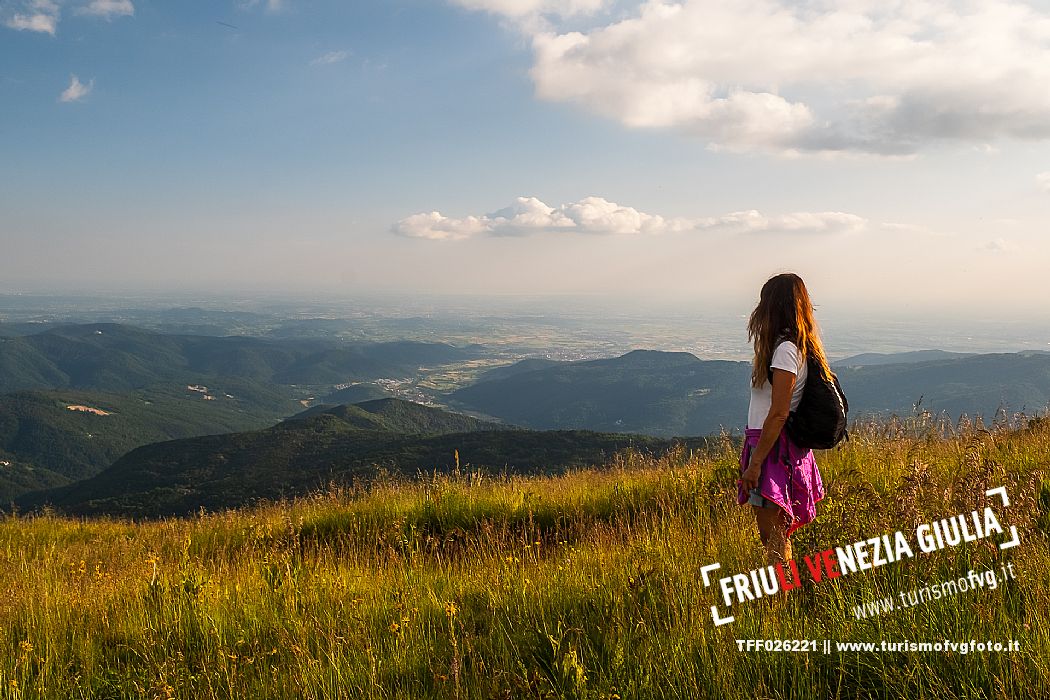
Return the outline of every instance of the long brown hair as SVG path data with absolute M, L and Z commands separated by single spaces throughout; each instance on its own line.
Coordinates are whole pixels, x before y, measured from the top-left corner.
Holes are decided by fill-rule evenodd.
M 783 273 L 770 278 L 762 287 L 759 302 L 750 316 L 748 327 L 749 340 L 753 341 L 755 351 L 752 374 L 752 386 L 758 388 L 765 384 L 773 352 L 778 341 L 786 339 L 795 343 L 804 358 L 812 357 L 817 360 L 826 379 L 832 376 L 819 335 L 811 301 L 804 282 L 797 274 Z

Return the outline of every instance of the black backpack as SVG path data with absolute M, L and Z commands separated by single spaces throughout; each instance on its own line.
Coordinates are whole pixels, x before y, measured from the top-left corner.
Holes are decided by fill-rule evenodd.
M 798 447 L 805 449 L 830 449 L 848 437 L 847 425 L 848 403 L 836 376 L 832 372 L 830 381 L 824 378 L 820 364 L 811 354 L 807 359 L 807 378 L 798 406 L 790 413 L 785 425 L 788 436 Z

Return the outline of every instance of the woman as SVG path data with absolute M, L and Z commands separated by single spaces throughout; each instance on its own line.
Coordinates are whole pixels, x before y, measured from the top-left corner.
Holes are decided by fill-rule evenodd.
M 738 483 L 738 504 L 752 504 L 760 536 L 770 564 L 792 559 L 790 536 L 797 528 L 812 521 L 816 513 L 815 504 L 825 496 L 821 477 L 811 450 L 798 448 L 790 439 L 784 426 L 790 412 L 798 406 L 807 378 L 807 357 L 813 357 L 828 378 L 830 370 L 818 335 L 811 302 L 803 280 L 795 274 L 785 273 L 770 278 L 762 287 L 759 302 L 750 317 L 748 330 L 755 352 L 751 377 L 751 393 L 747 426 L 741 460 L 741 477 Z

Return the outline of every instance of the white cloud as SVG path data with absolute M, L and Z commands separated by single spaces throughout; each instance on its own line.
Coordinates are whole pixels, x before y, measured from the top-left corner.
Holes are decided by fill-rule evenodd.
M 21 2 L 21 10 L 4 20 L 4 24 L 12 29 L 45 33 L 55 36 L 61 12 L 60 3 L 55 0 L 30 0 Z M 94 16 L 110 19 L 117 16 L 132 16 L 134 12 L 133 0 L 89 0 L 73 8 L 75 14 Z
M 34 0 L 24 5 L 24 12 L 16 13 L 5 20 L 5 25 L 10 28 L 21 31 L 31 31 L 55 35 L 60 13 L 59 6 L 52 0 Z
M 1050 192 L 1050 171 L 1036 174 L 1036 181 L 1038 186 L 1042 191 L 1046 192 Z
M 261 5 L 267 13 L 276 13 L 281 11 L 287 9 L 287 3 L 283 0 L 240 0 L 239 4 L 242 9 L 252 9 Z
M 311 65 L 330 65 L 344 61 L 350 55 L 348 51 L 342 50 L 330 51 L 318 57 L 311 61 Z
M 489 214 L 458 219 L 445 216 L 436 211 L 414 215 L 400 221 L 393 228 L 394 232 L 405 236 L 435 239 L 460 239 L 482 234 L 501 236 L 514 236 L 549 231 L 562 231 L 597 234 L 647 234 L 683 230 L 691 225 L 683 219 L 667 219 L 613 203 L 599 197 L 589 197 L 555 208 L 547 205 L 535 197 L 519 197 L 511 205 Z
M 866 227 L 868 221 L 856 215 L 838 212 L 803 212 L 768 217 L 754 210 L 701 219 L 667 218 L 610 202 L 600 197 L 587 197 L 573 203 L 552 207 L 534 197 L 519 197 L 510 206 L 488 214 L 459 218 L 447 217 L 436 211 L 412 215 L 396 223 L 392 228 L 393 232 L 404 236 L 437 240 L 458 240 L 481 235 L 517 236 L 543 232 L 572 232 L 590 234 L 656 234 L 689 231 L 715 231 L 733 234 L 792 232 L 833 234 L 858 232 Z
M 530 72 L 539 99 L 572 103 L 630 127 L 676 129 L 702 139 L 717 148 L 745 151 L 759 150 L 791 155 L 853 153 L 907 156 L 940 139 L 985 144 L 1004 138 L 1046 140 L 1050 133 L 1050 12 L 1016 0 L 682 0 L 647 0 L 632 15 L 583 31 L 562 31 L 522 24 L 532 43 L 534 62 Z M 513 15 L 547 4 L 537 0 L 454 0 L 457 4 Z
M 86 84 L 81 83 L 77 75 L 72 75 L 70 85 L 60 94 L 59 101 L 64 102 L 75 102 L 80 100 L 87 96 L 93 88 L 94 84 L 94 79 L 92 79 Z
M 403 236 L 436 240 L 457 240 L 467 238 L 490 230 L 487 222 L 481 218 L 472 216 L 462 219 L 448 218 L 436 211 L 416 214 L 403 219 L 393 226 L 392 231 Z
M 81 7 L 77 11 L 78 14 L 90 15 L 103 17 L 108 19 L 117 16 L 130 16 L 134 15 L 134 7 L 131 0 L 91 0 L 87 4 Z
M 57 15 L 38 14 L 30 15 L 15 14 L 4 23 L 10 28 L 22 31 L 34 31 L 54 35 L 56 31 L 58 18 Z

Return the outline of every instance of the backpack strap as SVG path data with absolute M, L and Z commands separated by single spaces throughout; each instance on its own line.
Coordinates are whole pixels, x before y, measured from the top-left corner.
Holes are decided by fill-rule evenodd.
M 774 351 L 781 341 L 786 340 L 794 342 L 794 337 L 789 328 L 783 328 L 778 333 L 773 344 Z M 767 368 L 767 379 L 771 386 L 772 385 L 773 377 L 772 367 L 771 366 Z

